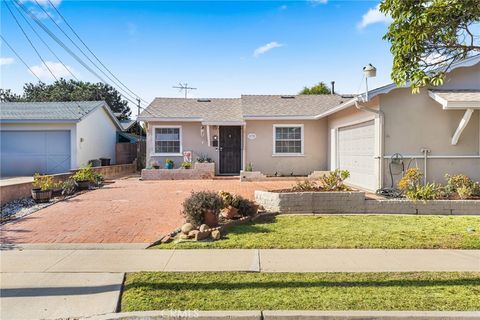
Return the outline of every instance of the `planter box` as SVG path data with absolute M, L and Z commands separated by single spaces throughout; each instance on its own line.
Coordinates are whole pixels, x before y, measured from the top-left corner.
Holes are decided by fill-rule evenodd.
M 451 215 L 480 215 L 480 200 L 442 200 L 414 201 L 403 199 L 367 200 L 364 192 L 283 192 L 255 191 L 255 201 L 260 204 L 269 212 L 288 213 L 315 213 L 338 214 L 416 214 Z
M 263 174 L 259 171 L 242 171 L 244 170 L 240 171 L 240 181 L 260 181 L 265 180 L 267 179 L 266 175 Z
M 192 169 L 182 169 L 184 168 L 176 169 L 143 169 L 141 173 L 142 180 L 191 180 L 212 179 L 215 175 L 215 163 L 195 163 Z
M 267 211 L 283 213 L 362 213 L 364 207 L 365 193 L 356 191 L 348 192 L 281 192 L 255 191 L 255 201 L 264 207 Z

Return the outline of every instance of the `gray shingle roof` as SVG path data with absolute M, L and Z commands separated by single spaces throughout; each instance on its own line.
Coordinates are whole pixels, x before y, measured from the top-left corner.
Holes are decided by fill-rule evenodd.
M 480 90 L 429 90 L 444 99 L 448 101 L 469 102 L 476 102 L 480 101 Z
M 214 99 L 195 99 L 173 98 L 155 98 L 153 102 L 139 115 L 142 117 L 176 118 L 195 119 L 206 122 L 225 121 L 243 121 L 241 109 L 241 100 L 237 98 L 229 99 L 216 98 Z
M 10 120 L 19 121 L 26 120 L 65 121 L 76 121 L 82 119 L 87 114 L 106 102 L 101 101 L 80 101 L 76 102 L 4 102 L 0 103 L 0 120 Z
M 195 99 L 173 98 L 157 98 L 141 113 L 140 118 L 163 118 L 188 119 L 206 122 L 213 122 L 217 121 L 234 122 L 243 121 L 249 117 L 287 116 L 298 116 L 313 117 L 348 100 L 349 99 L 338 95 L 298 95 L 292 96 L 270 95 L 242 95 L 241 98 L 221 99 Z
M 298 95 L 292 96 L 270 95 L 241 95 L 243 113 L 244 117 L 253 116 L 263 117 L 274 116 L 315 116 L 347 100 L 338 95 Z
M 128 130 L 131 126 L 136 123 L 136 120 L 128 119 L 124 119 L 126 120 L 119 120 L 121 126 L 124 131 Z

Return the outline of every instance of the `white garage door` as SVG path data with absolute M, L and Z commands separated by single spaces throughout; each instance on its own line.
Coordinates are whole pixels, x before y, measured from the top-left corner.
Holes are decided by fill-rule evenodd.
M 67 172 L 70 168 L 70 131 L 0 131 L 1 165 L 0 176 L 29 176 L 35 173 L 49 174 Z
M 355 125 L 339 128 L 338 133 L 338 168 L 350 171 L 350 178 L 346 181 L 355 186 L 361 187 L 372 191 L 376 189 L 375 168 L 375 139 L 374 121 L 369 121 Z

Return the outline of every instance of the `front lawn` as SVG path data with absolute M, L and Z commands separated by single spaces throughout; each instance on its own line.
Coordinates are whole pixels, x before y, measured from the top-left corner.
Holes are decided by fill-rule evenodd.
M 231 229 L 224 240 L 212 242 L 189 242 L 162 244 L 156 247 L 161 249 L 216 248 L 360 248 L 389 248 L 393 249 L 408 248 L 420 248 L 480 249 L 480 216 L 411 216 L 389 215 L 362 215 L 284 216 L 277 216 L 275 223 L 253 223 L 237 226 Z
M 152 273 L 127 274 L 122 301 L 122 311 L 159 310 L 373 310 L 480 310 L 480 273 L 248 273 L 234 272 L 212 273 Z

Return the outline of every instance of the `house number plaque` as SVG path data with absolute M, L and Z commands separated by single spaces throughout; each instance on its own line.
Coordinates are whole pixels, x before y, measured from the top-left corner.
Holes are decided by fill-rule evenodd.
M 251 140 L 255 140 L 256 138 L 256 134 L 254 133 L 249 133 L 248 135 L 248 139 Z

